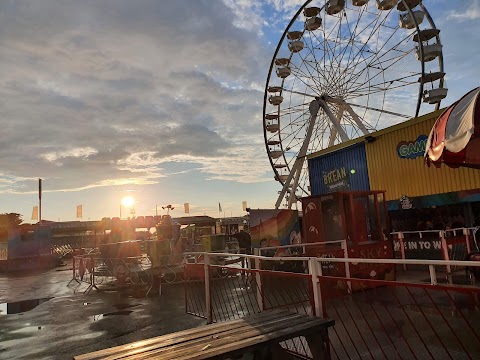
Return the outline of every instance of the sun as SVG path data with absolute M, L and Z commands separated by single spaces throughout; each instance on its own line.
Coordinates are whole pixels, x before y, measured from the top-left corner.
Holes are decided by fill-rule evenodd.
M 123 196 L 122 202 L 121 200 L 123 206 L 128 207 L 134 206 L 135 200 L 132 196 L 125 196 L 124 198 Z

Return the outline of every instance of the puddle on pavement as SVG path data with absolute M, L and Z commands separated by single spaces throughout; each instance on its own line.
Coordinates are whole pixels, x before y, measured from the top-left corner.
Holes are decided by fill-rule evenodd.
M 31 324 L 27 323 L 24 327 L 14 330 L 13 333 L 19 333 L 34 332 L 38 331 L 45 330 L 45 326 L 31 326 Z
M 124 310 L 128 308 L 139 306 L 141 304 L 132 304 L 124 303 L 120 303 L 118 304 L 114 304 L 113 307 L 114 307 L 118 310 Z
M 100 320 L 106 317 L 110 316 L 121 315 L 126 316 L 124 315 L 129 315 L 134 311 L 130 310 L 120 310 L 122 311 L 117 311 L 108 313 L 98 314 L 91 317 L 91 321 L 95 322 Z
M 50 297 L 46 298 L 42 298 L 27 300 L 20 301 L 7 303 L 0 303 L 0 315 L 15 314 L 20 314 L 29 311 L 33 309 L 39 305 L 52 299 L 54 297 Z

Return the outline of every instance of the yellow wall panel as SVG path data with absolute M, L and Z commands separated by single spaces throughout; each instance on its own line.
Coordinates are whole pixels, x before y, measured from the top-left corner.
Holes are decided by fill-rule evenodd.
M 428 135 L 436 119 L 442 111 L 438 111 L 373 134 L 376 140 L 366 144 L 366 154 L 371 190 L 386 190 L 387 200 L 395 200 L 404 195 L 411 197 L 474 189 L 480 189 L 480 170 L 476 169 L 463 168 L 453 169 L 443 165 L 439 169 L 432 165 L 428 167 L 424 162 L 423 156 L 412 159 L 402 158 L 397 154 L 397 146 L 401 141 L 413 142 L 421 135 Z

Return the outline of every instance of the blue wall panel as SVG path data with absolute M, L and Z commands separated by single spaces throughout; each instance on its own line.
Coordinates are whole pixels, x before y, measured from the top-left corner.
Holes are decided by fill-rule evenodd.
M 311 195 L 319 195 L 336 191 L 366 191 L 370 190 L 365 148 L 365 144 L 363 142 L 314 158 L 308 160 Z

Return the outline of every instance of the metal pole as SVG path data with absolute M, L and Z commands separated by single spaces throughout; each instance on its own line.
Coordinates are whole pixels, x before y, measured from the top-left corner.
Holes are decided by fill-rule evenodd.
M 38 181 L 39 179 L 39 223 L 41 223 L 42 217 L 42 179 L 39 178 Z

